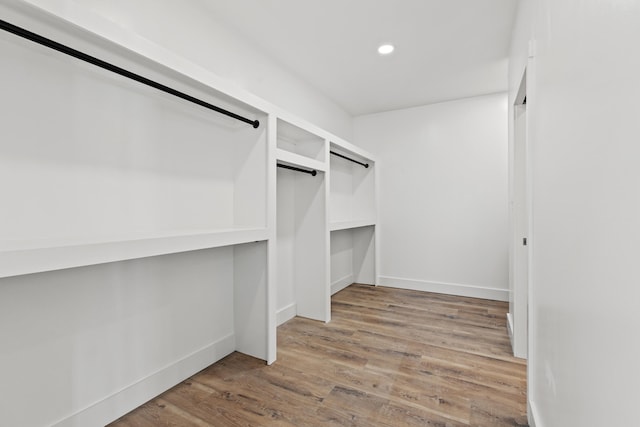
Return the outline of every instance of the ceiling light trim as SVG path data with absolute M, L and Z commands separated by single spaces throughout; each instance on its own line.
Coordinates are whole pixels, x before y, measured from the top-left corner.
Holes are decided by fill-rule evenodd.
M 389 43 L 384 43 L 379 46 L 377 50 L 379 55 L 383 56 L 387 56 L 391 54 L 395 51 L 395 47 L 393 44 Z

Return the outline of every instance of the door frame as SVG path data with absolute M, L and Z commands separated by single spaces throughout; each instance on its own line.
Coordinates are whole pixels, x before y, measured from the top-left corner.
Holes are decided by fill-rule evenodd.
M 529 336 L 529 298 L 530 246 L 531 242 L 530 223 L 531 213 L 530 194 L 530 178 L 528 132 L 527 126 L 529 120 L 527 108 L 527 70 L 525 67 L 513 105 L 513 115 L 510 119 L 513 127 L 513 143 L 510 157 L 511 163 L 509 208 L 510 212 L 510 290 L 508 324 L 514 357 L 528 358 Z

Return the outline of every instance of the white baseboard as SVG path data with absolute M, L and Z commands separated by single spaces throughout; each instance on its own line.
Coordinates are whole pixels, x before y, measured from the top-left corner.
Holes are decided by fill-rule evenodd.
M 235 348 L 235 334 L 231 334 L 149 375 L 97 402 L 54 424 L 55 427 L 76 427 L 105 425 L 115 420 L 148 401 L 233 352 Z
M 331 284 L 331 295 L 333 295 L 338 292 L 344 289 L 350 285 L 354 283 L 354 276 L 350 274 L 350 275 L 344 277 L 336 281 Z
M 539 414 L 536 404 L 529 399 L 528 400 L 528 422 L 530 427 L 544 427 L 542 423 L 541 418 Z
M 513 348 L 513 319 L 511 313 L 507 313 L 506 315 L 507 321 L 507 328 L 509 336 L 510 342 Z
M 278 310 L 276 313 L 277 326 L 278 326 L 293 318 L 297 315 L 297 306 L 295 302 L 283 308 Z
M 478 298 L 502 301 L 509 301 L 509 294 L 507 289 L 493 288 L 483 287 L 463 284 L 431 282 L 427 281 L 385 276 L 379 276 L 377 284 L 383 286 L 414 290 Z

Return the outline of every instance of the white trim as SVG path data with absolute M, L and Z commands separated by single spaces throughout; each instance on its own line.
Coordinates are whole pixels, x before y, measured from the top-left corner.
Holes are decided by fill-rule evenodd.
M 289 320 L 293 318 L 297 315 L 297 306 L 295 302 L 278 310 L 276 314 L 277 326 L 279 326 Z
M 148 401 L 233 352 L 235 348 L 235 334 L 230 334 L 179 360 L 174 362 L 93 404 L 53 424 L 54 427 L 77 427 L 93 425 L 106 425 Z
M 348 275 L 335 281 L 331 284 L 331 295 L 333 295 L 338 292 L 344 289 L 355 282 L 353 273 Z
M 544 427 L 541 420 L 540 413 L 536 406 L 534 402 L 529 399 L 528 402 L 528 422 L 531 427 Z
M 513 349 L 513 318 L 510 312 L 506 314 L 507 322 L 507 326 L 510 342 L 512 346 L 512 351 Z
M 493 288 L 462 284 L 433 282 L 421 280 L 383 276 L 379 276 L 377 284 L 382 286 L 446 294 L 502 301 L 509 301 L 509 293 L 508 289 Z

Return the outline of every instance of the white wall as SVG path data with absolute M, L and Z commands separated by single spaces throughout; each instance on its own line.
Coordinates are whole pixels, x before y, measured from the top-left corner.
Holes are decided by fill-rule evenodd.
M 357 117 L 354 124 L 355 142 L 377 155 L 379 160 L 379 215 L 381 250 L 378 284 L 508 300 L 507 239 L 507 94 L 497 94 L 395 111 Z
M 232 82 L 254 94 L 326 130 L 346 139 L 352 139 L 352 117 L 334 102 L 266 55 L 236 32 L 218 20 L 202 0 L 194 0 L 186 2 L 145 0 L 81 0 L 24 0 L 71 21 L 79 10 L 91 11 L 139 35 Z
M 529 133 L 533 187 L 532 281 L 533 297 L 529 309 L 532 316 L 533 347 L 530 356 L 530 381 L 533 386 L 529 397 L 537 427 L 584 427 L 633 425 L 637 423 L 640 342 L 635 335 L 640 321 L 638 275 L 640 224 L 639 167 L 640 149 L 639 99 L 640 51 L 636 46 L 640 36 L 640 3 L 632 1 L 527 0 L 521 4 L 520 18 L 515 29 L 512 48 L 511 99 L 527 53 L 527 41 L 533 32 L 536 46 L 534 57 L 527 72 L 532 84 L 528 84 Z

